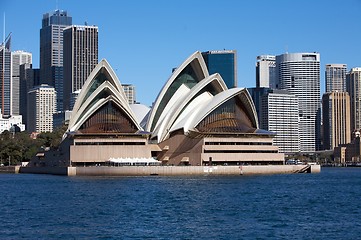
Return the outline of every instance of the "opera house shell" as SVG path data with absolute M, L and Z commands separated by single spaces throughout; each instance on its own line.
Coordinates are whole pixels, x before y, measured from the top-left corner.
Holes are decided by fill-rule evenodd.
M 88 166 L 92 165 L 103 166 L 109 164 L 109 159 L 120 158 L 138 159 L 143 158 L 148 159 L 153 158 L 159 160 L 164 165 L 188 165 L 199 166 L 203 165 L 276 164 L 284 164 L 284 156 L 272 142 L 275 134 L 258 129 L 258 121 L 255 107 L 246 88 L 236 88 L 228 89 L 222 78 L 219 74 L 209 75 L 207 68 L 201 53 L 197 51 L 182 63 L 172 74 L 159 93 L 149 113 L 141 120 L 129 105 L 119 80 L 106 60 L 102 60 L 95 68 L 85 83 L 74 106 L 67 131 L 64 135 L 60 149 L 53 151 L 52 156 L 53 161 L 47 160 L 47 164 L 67 166 Z

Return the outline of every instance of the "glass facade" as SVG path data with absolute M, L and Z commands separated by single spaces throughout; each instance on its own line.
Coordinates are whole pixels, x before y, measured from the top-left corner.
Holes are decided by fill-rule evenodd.
M 10 49 L 3 45 L 1 46 L 0 47 L 0 79 L 1 83 L 0 85 L 1 103 L 0 108 L 2 112 L 3 115 L 10 115 L 12 114 L 11 109 L 11 60 L 11 54 Z
M 98 73 L 94 79 L 94 80 L 91 85 L 86 95 L 81 104 L 83 104 L 92 93 L 104 82 L 111 78 L 108 72 L 103 68 L 98 72 Z
M 209 73 L 210 74 L 219 73 L 223 79 L 226 84 L 228 88 L 232 88 L 237 87 L 237 76 L 236 55 L 236 51 L 232 50 L 233 51 L 213 51 L 203 52 L 202 54 L 208 69 Z
M 57 109 L 62 111 L 63 107 L 63 32 L 64 28 L 72 24 L 72 17 L 69 16 L 66 11 L 58 10 L 50 13 L 43 14 L 42 24 L 42 28 L 40 30 L 40 75 L 41 82 L 49 85 L 54 86 L 57 93 Z
M 326 92 L 330 92 L 334 91 L 345 92 L 346 90 L 346 81 L 347 65 L 345 64 L 327 64 L 326 67 L 325 74 L 325 78 Z
M 218 107 L 198 124 L 197 129 L 201 132 L 222 133 L 227 132 L 229 133 L 234 132 L 247 133 L 251 133 L 255 131 L 256 127 L 252 125 L 251 117 L 247 115 L 247 112 L 243 105 L 241 101 L 238 97 L 234 97 L 222 104 Z
M 122 109 L 113 102 L 110 101 L 104 105 L 99 109 L 90 117 L 82 125 L 78 130 L 82 133 L 120 133 L 118 132 L 125 133 L 134 133 L 138 131 L 137 127 L 135 125 L 131 119 L 126 115 Z

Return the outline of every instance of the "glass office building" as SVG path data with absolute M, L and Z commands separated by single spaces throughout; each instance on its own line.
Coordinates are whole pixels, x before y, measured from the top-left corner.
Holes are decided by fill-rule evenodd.
M 215 73 L 219 73 L 223 79 L 226 84 L 228 88 L 232 88 L 237 87 L 237 59 L 236 50 L 222 50 L 220 51 L 212 51 L 202 52 L 203 57 L 204 59 L 210 75 Z
M 57 93 L 57 109 L 60 110 L 63 108 L 63 29 L 72 24 L 72 18 L 68 15 L 67 11 L 60 10 L 56 10 L 56 11 L 44 14 L 42 21 L 42 27 L 40 30 L 40 79 L 41 83 L 50 84 L 48 85 L 54 86 Z

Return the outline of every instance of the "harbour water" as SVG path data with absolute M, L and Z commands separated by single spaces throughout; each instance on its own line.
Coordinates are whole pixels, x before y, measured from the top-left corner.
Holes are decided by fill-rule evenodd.
M 320 174 L 295 174 L 236 176 L 174 176 L 170 177 L 158 176 L 136 177 L 74 177 L 28 174 L 0 174 L 0 239 L 181 239 L 361 239 L 361 210 L 360 206 L 361 186 L 361 168 L 323 168 Z

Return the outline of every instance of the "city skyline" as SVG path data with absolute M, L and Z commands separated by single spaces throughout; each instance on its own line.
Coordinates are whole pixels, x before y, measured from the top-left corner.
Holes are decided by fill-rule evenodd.
M 95 1 L 81 1 L 76 4 L 69 0 L 29 2 L 4 0 L 0 7 L 0 14 L 5 16 L 5 35 L 12 32 L 12 51 L 23 50 L 33 53 L 33 68 L 39 68 L 39 39 L 42 15 L 58 9 L 67 11 L 73 19 L 73 24 L 85 24 L 99 26 L 99 60 L 105 58 L 112 65 L 121 82 L 135 85 L 137 89 L 137 99 L 140 103 L 151 105 L 163 83 L 168 79 L 174 67 L 195 51 L 224 50 L 237 50 L 238 80 L 238 87 L 256 87 L 255 65 L 257 55 L 279 55 L 284 53 L 317 52 L 321 54 L 321 95 L 324 91 L 325 64 L 347 64 L 348 69 L 361 66 L 360 54 L 361 45 L 357 42 L 361 34 L 358 12 L 361 8 L 361 1 L 350 0 L 337 4 L 331 4 L 325 1 L 311 1 L 293 2 L 283 1 L 273 2 L 261 1 L 256 3 L 237 1 L 220 2 L 216 1 L 202 1 L 198 2 L 184 1 L 181 6 L 174 3 L 140 1 L 129 3 L 120 2 L 95 6 Z M 339 34 L 331 34 L 330 29 L 339 29 Z M 4 17 L 1 17 L 2 26 L 4 25 Z M 3 26 L 0 31 L 4 35 Z M 352 38 L 348 37 L 352 31 Z

